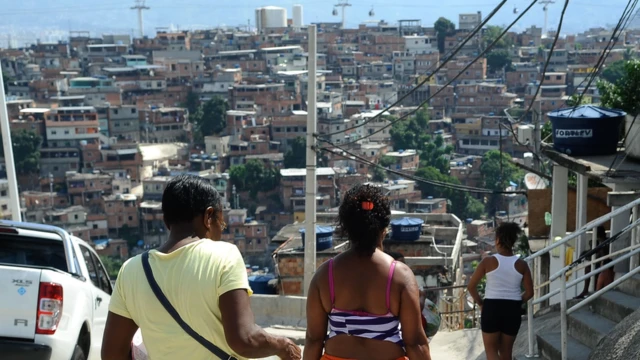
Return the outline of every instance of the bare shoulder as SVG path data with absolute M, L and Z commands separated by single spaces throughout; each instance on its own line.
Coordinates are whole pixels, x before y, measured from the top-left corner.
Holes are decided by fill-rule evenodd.
M 491 256 L 487 256 L 481 261 L 479 266 L 482 266 L 487 273 L 492 271 L 498 268 L 499 264 L 498 260 L 494 256 L 490 255 Z
M 526 274 L 529 270 L 529 267 L 526 261 L 522 259 L 518 259 L 514 265 L 517 271 L 522 274 Z
M 401 282 L 405 284 L 412 284 L 416 282 L 414 274 L 410 267 L 404 263 L 398 261 L 395 268 L 394 273 L 394 280 Z

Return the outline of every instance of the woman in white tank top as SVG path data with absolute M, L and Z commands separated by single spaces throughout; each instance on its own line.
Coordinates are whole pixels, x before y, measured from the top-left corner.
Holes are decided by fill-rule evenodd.
M 520 327 L 522 304 L 533 297 L 533 282 L 529 267 L 526 262 L 513 253 L 513 247 L 521 231 L 518 224 L 512 223 L 502 223 L 496 230 L 496 249 L 497 253 L 482 260 L 476 269 L 468 284 L 468 290 L 481 309 L 481 327 L 487 360 L 511 360 L 513 346 Z M 480 298 L 477 287 L 481 279 L 486 276 L 485 299 Z

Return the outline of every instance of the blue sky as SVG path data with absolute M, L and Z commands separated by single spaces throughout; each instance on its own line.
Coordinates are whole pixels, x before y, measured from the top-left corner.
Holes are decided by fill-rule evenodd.
M 110 2 L 67 0 L 26 0 L 18 1 L 0 0 L 2 4 L 0 28 L 0 47 L 6 46 L 7 33 L 12 32 L 14 40 L 22 41 L 36 33 L 41 37 L 69 30 L 90 30 L 96 35 L 105 32 L 131 33 L 137 26 L 136 12 L 129 8 L 134 4 L 133 0 L 114 0 Z M 304 22 L 339 21 L 340 17 L 331 16 L 334 1 L 310 0 L 303 1 L 283 0 L 258 1 L 254 0 L 221 1 L 217 0 L 146 0 L 147 5 L 152 9 L 145 12 L 145 33 L 151 35 L 157 27 L 177 26 L 181 28 L 202 27 L 212 27 L 222 25 L 236 26 L 241 24 L 254 23 L 254 8 L 270 5 L 287 8 L 290 18 L 292 4 L 303 4 Z M 353 7 L 347 8 L 347 26 L 354 27 L 366 20 L 384 20 L 393 24 L 400 19 L 421 19 L 424 26 L 429 26 L 442 15 L 456 22 L 458 13 L 480 11 L 487 15 L 500 1 L 494 0 L 449 0 L 440 2 L 419 0 L 349 0 Z M 590 0 L 571 0 L 565 20 L 562 33 L 575 33 L 594 27 L 615 24 L 626 5 L 626 0 Z M 490 23 L 498 25 L 508 24 L 516 17 L 513 12 L 514 6 L 522 10 L 529 4 L 529 0 L 509 0 Z M 544 19 L 542 5 L 536 5 L 513 29 L 520 31 L 532 25 L 542 26 Z M 555 4 L 549 5 L 549 29 L 557 27 L 563 0 L 557 0 Z M 369 18 L 368 13 L 372 6 L 376 15 Z

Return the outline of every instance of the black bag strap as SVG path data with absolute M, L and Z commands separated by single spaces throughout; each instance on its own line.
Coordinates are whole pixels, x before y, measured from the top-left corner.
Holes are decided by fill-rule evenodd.
M 153 275 L 149 262 L 149 251 L 142 253 L 142 263 L 145 274 L 149 284 L 155 295 L 166 310 L 187 334 L 191 336 L 195 340 L 216 356 L 222 360 L 237 360 L 236 358 L 228 354 L 211 342 L 200 335 L 194 330 L 183 320 L 164 294 L 158 284 Z

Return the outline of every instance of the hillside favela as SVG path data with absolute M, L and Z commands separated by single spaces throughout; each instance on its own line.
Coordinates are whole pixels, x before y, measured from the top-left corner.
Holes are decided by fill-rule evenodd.
M 638 1 L 597 2 L 557 0 L 441 4 L 364 2 L 355 0 L 226 4 L 169 3 L 139 0 L 100 5 L 33 1 L 2 6 L 0 18 L 16 18 L 0 26 L 0 126 L 0 358 L 10 360 L 220 359 L 391 360 L 397 359 L 498 360 L 639 360 L 640 356 L 640 120 L 640 20 L 636 17 Z

